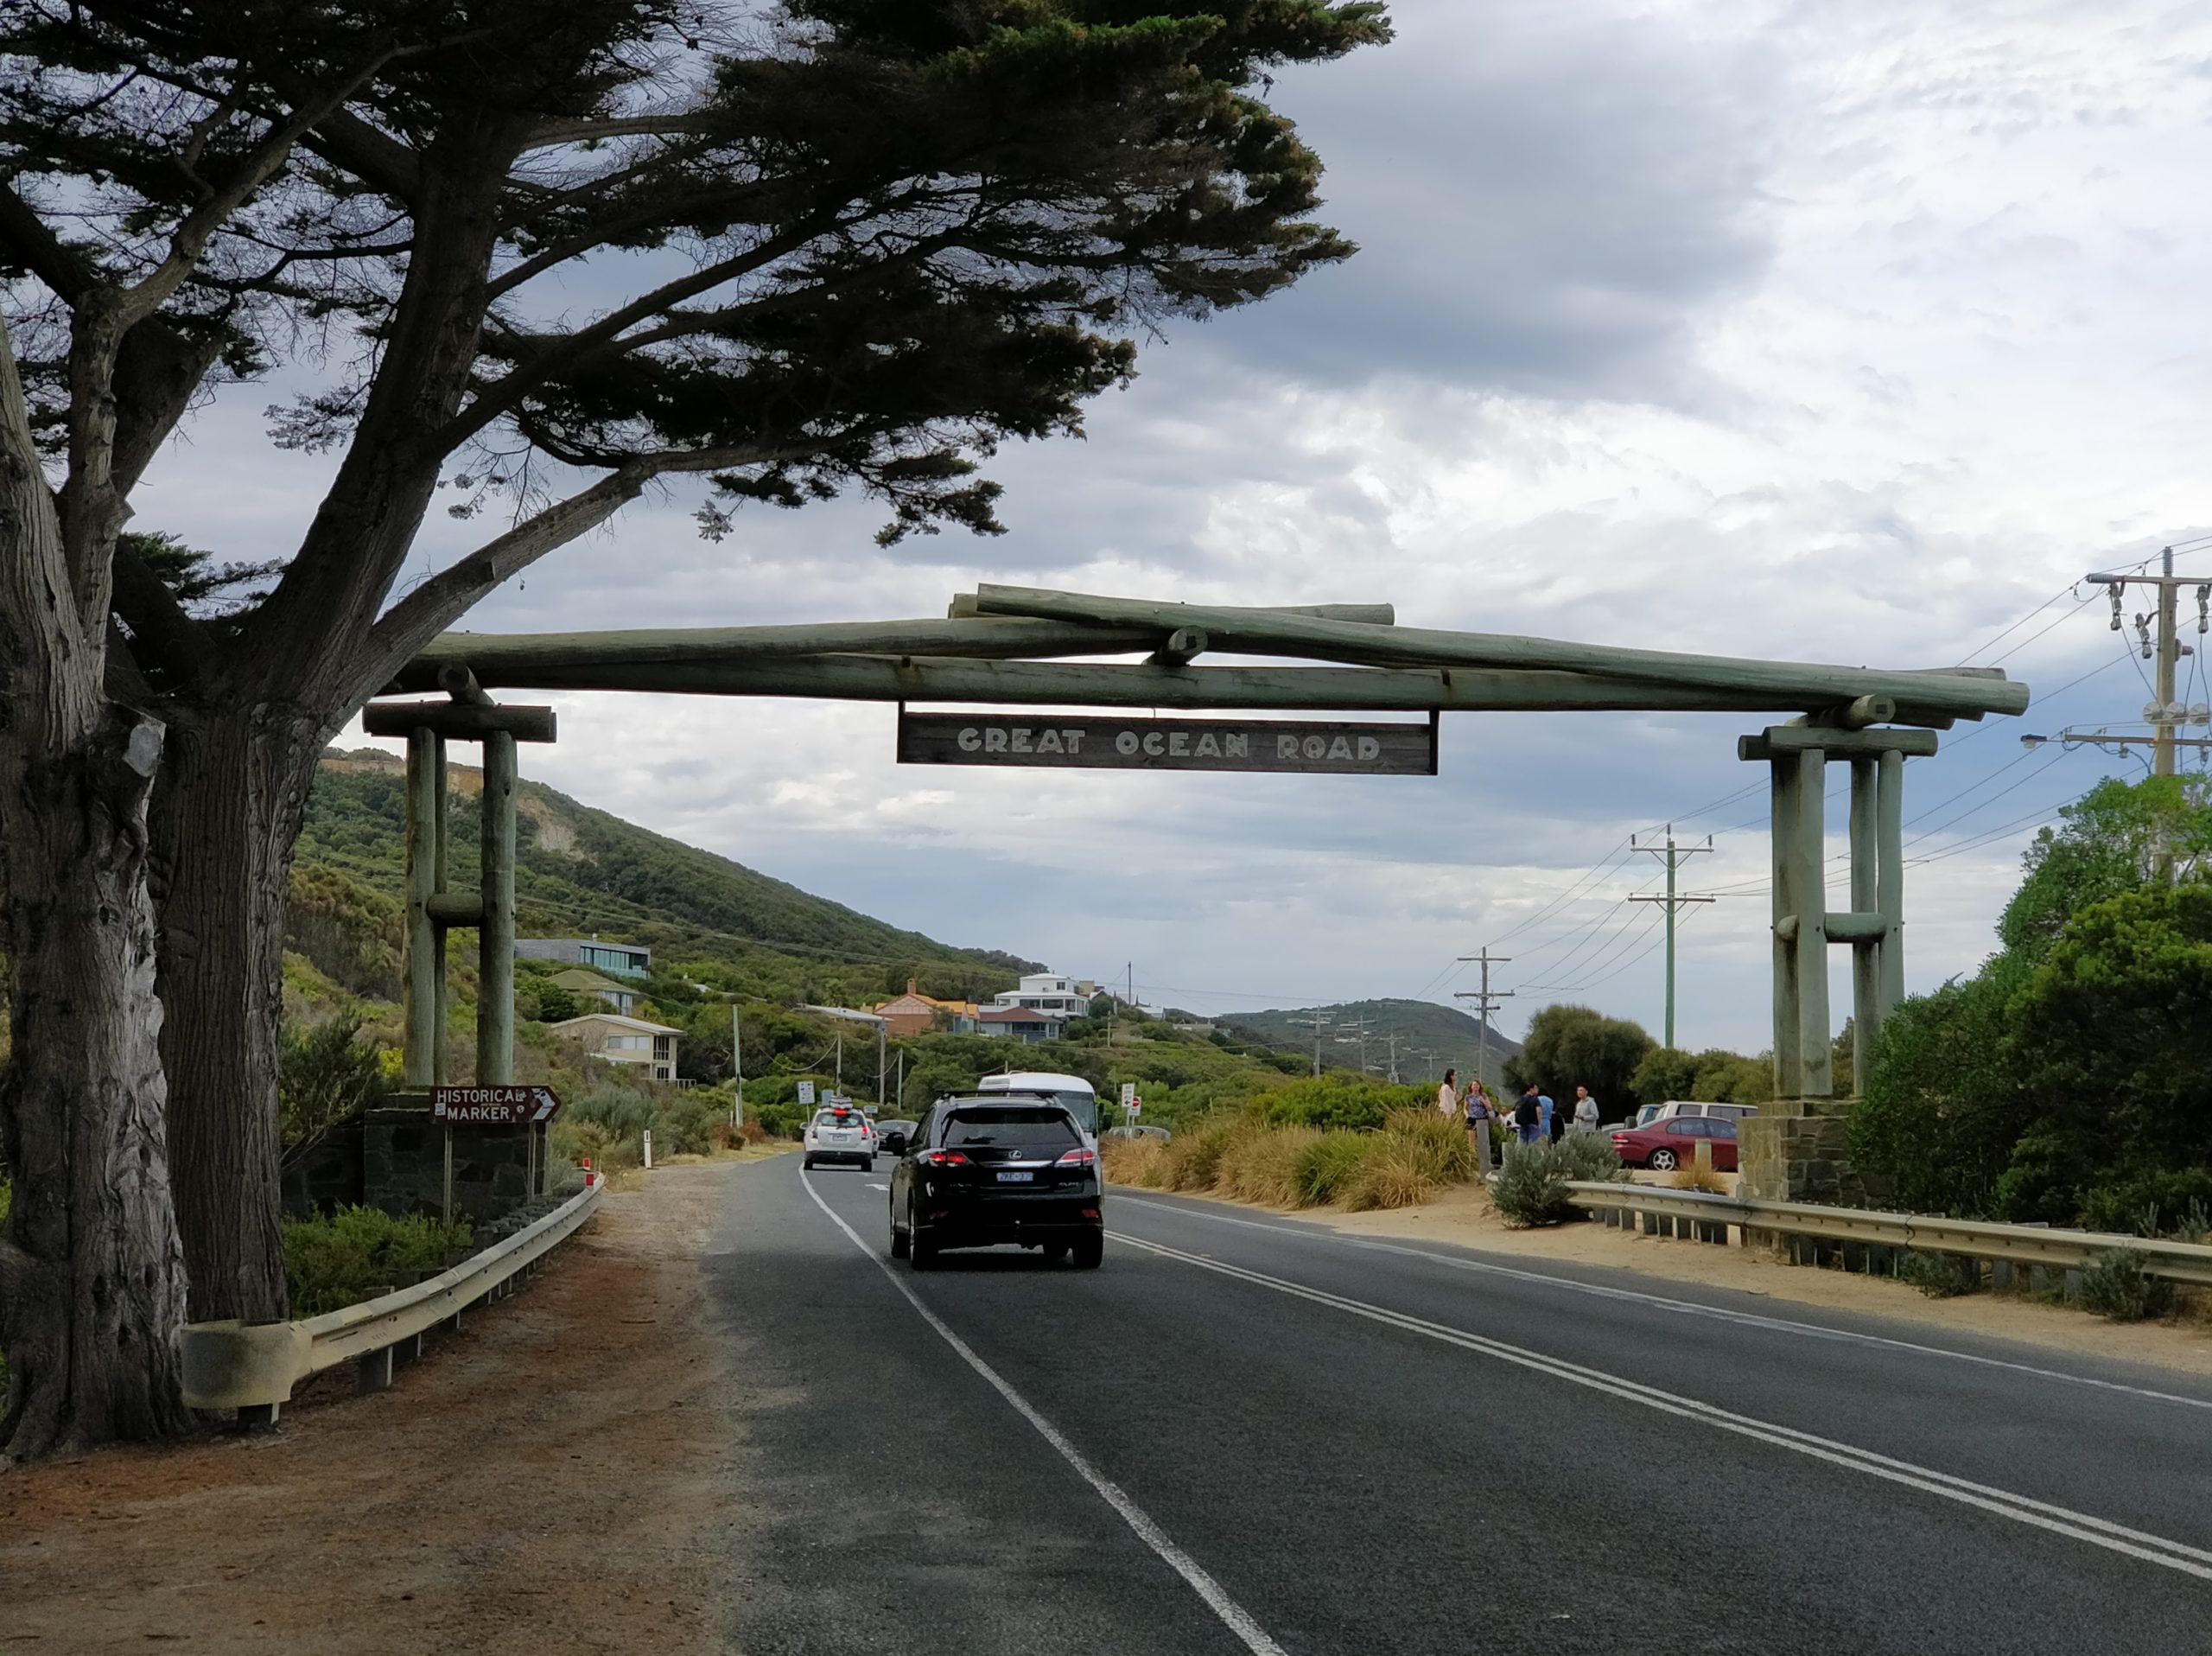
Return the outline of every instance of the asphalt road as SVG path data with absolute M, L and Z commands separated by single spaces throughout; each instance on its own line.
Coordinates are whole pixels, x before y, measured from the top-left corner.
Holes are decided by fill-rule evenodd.
M 1106 1264 L 1087 1273 L 1011 1250 L 957 1255 L 920 1275 L 887 1255 L 887 1169 L 803 1172 L 790 1156 L 742 1169 L 704 1278 L 724 1308 L 747 1383 L 729 1418 L 743 1444 L 742 1595 L 728 1608 L 732 1648 L 749 1653 L 1452 1653 L 1487 1652 L 2177 1653 L 2212 1650 L 2212 1385 L 2167 1373 L 1636 1277 L 1430 1245 L 1371 1242 L 1213 1203 L 1110 1192 Z

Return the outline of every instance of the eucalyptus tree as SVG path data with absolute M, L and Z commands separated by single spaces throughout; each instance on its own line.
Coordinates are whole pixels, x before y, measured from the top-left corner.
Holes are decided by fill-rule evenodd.
M 356 709 L 429 640 L 508 578 L 655 487 L 690 482 L 703 532 L 720 537 L 747 503 L 795 506 L 858 488 L 886 505 L 885 539 L 950 524 L 990 533 L 998 488 L 976 468 L 1000 441 L 1078 433 L 1085 399 L 1128 379 L 1148 331 L 1264 296 L 1351 247 L 1314 221 L 1319 162 L 1266 98 L 1271 71 L 1387 38 L 1384 8 L 1357 0 L 16 0 L 0 18 L 0 798 L 15 1058 L 0 1095 L 0 1151 L 18 1184 L 0 1261 L 0 1322 L 12 1387 L 0 1434 L 13 1452 L 178 1428 L 175 1330 L 184 1317 L 283 1315 L 277 1208 L 277 991 L 287 866 L 319 753 Z M 198 410 L 276 376 L 307 389 L 270 414 L 271 443 L 334 455 L 327 487 L 257 597 L 212 608 L 184 602 L 125 523 Z M 441 489 L 454 515 L 486 525 L 481 544 L 400 595 L 396 584 Z M 200 450 L 181 463 L 232 474 L 254 455 Z

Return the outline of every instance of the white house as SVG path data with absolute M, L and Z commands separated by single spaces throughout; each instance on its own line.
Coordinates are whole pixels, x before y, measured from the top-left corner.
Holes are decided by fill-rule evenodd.
M 677 1042 L 682 1032 L 673 1028 L 609 1012 L 596 1012 L 550 1025 L 550 1031 L 582 1044 L 587 1050 L 607 1061 L 645 1067 L 654 1080 L 677 1080 Z
M 1046 1014 L 1061 1020 L 1087 1016 L 1096 986 L 1063 976 L 1046 973 L 1023 975 L 1016 990 L 998 995 L 982 1007 L 982 1014 L 1020 1010 Z

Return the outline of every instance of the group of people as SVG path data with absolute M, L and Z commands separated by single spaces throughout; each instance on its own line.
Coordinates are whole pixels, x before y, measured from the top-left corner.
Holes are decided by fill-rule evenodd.
M 1594 1133 L 1599 1129 L 1600 1107 L 1586 1086 L 1578 1086 L 1571 1111 L 1562 1111 L 1532 1081 L 1508 1109 L 1492 1097 L 1478 1078 L 1460 1092 L 1455 1069 L 1446 1070 L 1436 1100 L 1440 1112 L 1450 1120 L 1463 1120 L 1478 1149 L 1484 1173 L 1488 1174 L 1491 1165 L 1490 1124 L 1494 1121 L 1515 1131 L 1522 1144 L 1557 1140 L 1567 1132 Z

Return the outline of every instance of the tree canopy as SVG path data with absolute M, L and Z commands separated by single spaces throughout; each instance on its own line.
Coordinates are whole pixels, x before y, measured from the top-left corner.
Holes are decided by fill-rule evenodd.
M 1588 1007 L 1554 1003 L 1535 1015 L 1520 1051 L 1506 1060 L 1503 1073 L 1508 1087 L 1518 1091 L 1534 1082 L 1557 1101 L 1573 1098 L 1574 1086 L 1586 1086 L 1609 1120 L 1624 1115 L 1638 1101 L 1635 1077 L 1646 1058 L 1658 1048 L 1648 1033 L 1633 1022 L 1608 1017 Z

